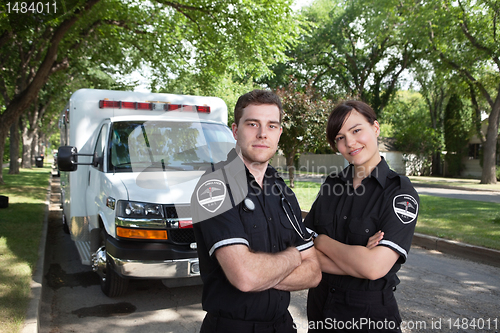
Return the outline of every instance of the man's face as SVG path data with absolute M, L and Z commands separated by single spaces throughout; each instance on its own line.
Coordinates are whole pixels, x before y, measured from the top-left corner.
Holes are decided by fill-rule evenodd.
M 282 129 L 280 125 L 280 114 L 278 106 L 271 104 L 251 104 L 244 109 L 243 114 L 238 124 L 232 124 L 233 135 L 236 141 L 236 145 L 239 149 L 246 165 L 256 163 L 267 163 L 274 155 L 277 150 L 277 148 Z

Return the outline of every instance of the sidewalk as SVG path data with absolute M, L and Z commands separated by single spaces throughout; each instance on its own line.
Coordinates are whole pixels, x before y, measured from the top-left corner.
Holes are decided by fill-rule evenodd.
M 496 184 L 480 184 L 480 180 L 476 179 L 447 178 L 441 177 L 412 176 L 409 177 L 414 186 L 418 186 L 435 187 L 447 189 L 455 189 L 475 191 L 500 192 L 500 181 Z

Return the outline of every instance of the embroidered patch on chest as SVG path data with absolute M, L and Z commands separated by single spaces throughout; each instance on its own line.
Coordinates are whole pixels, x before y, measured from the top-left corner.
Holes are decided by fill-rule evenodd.
M 198 188 L 197 193 L 197 198 L 198 202 L 203 208 L 212 213 L 216 212 L 222 205 L 225 199 L 227 190 L 225 183 L 217 179 L 213 179 L 205 182 Z
M 395 213 L 403 224 L 407 224 L 413 222 L 417 218 L 418 210 L 418 203 L 413 196 L 406 194 L 401 194 L 394 197 L 393 204 L 393 208 Z

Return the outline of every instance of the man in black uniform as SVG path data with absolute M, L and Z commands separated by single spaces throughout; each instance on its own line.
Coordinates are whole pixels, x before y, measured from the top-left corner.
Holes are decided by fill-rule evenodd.
M 240 97 L 235 107 L 235 123 L 231 126 L 236 142 L 236 149 L 229 152 L 227 161 L 219 163 L 201 178 L 192 196 L 193 218 L 202 278 L 204 285 L 202 300 L 203 308 L 207 313 L 200 332 L 296 332 L 292 319 L 287 309 L 290 301 L 290 291 L 314 287 L 320 282 L 321 274 L 312 238 L 301 223 L 301 212 L 294 194 L 268 163 L 275 153 L 282 130 L 281 123 L 282 107 L 278 96 L 269 91 L 255 90 Z

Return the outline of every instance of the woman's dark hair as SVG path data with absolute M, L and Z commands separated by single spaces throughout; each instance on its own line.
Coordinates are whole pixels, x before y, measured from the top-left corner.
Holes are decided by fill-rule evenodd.
M 259 105 L 264 104 L 268 104 L 275 105 L 278 107 L 280 114 L 279 120 L 281 124 L 282 119 L 283 109 L 281 101 L 279 97 L 274 92 L 267 90 L 254 90 L 239 97 L 234 110 L 234 121 L 236 125 L 239 125 L 239 122 L 243 114 L 244 109 L 248 106 L 252 104 Z
M 355 110 L 359 113 L 364 116 L 369 123 L 373 125 L 376 120 L 377 120 L 376 115 L 372 108 L 367 104 L 361 101 L 351 100 L 346 100 L 348 101 L 343 101 L 336 105 L 334 109 L 331 112 L 328 119 L 327 124 L 326 132 L 328 141 L 331 147 L 335 150 L 335 139 L 338 133 L 342 127 L 344 123 L 352 111 Z

